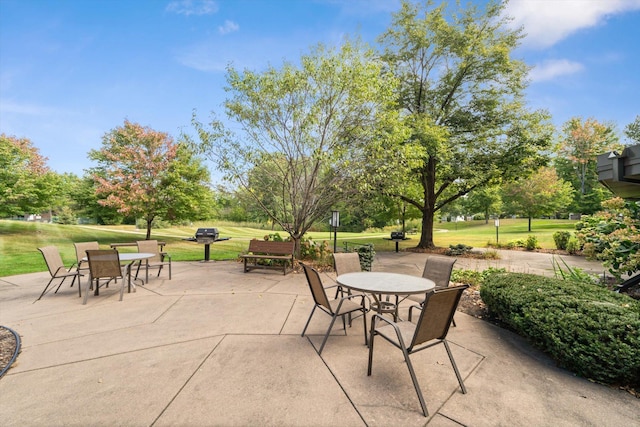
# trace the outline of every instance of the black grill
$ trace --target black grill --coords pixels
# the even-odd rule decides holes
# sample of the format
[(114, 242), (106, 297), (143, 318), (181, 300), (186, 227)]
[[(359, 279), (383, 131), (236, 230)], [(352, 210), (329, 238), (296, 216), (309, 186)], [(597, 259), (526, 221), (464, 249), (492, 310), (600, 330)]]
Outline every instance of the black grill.
[(219, 234), (217, 228), (200, 228), (196, 230), (195, 239), (196, 242), (202, 244), (209, 244), (214, 242), (218, 240)]
[(198, 243), (204, 245), (204, 261), (210, 261), (210, 245), (215, 242), (221, 241), (225, 241), (230, 239), (230, 237), (220, 238), (217, 228), (198, 228), (196, 232), (194, 237), (183, 239), (189, 241)]
[(404, 232), (391, 232), (391, 238), (392, 240), (397, 239), (404, 239), (405, 237), (405, 236)]

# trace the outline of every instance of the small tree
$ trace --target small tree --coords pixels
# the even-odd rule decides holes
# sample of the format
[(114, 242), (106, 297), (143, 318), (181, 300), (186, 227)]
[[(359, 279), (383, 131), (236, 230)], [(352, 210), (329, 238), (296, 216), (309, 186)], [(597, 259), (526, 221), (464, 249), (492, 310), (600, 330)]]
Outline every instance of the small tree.
[(510, 212), (523, 214), (528, 217), (528, 231), (531, 232), (531, 222), (533, 217), (544, 215), (554, 215), (559, 210), (564, 208), (570, 203), (572, 194), (574, 190), (570, 184), (558, 178), (554, 168), (544, 167), (527, 179), (522, 179), (503, 186), (503, 200)]
[(354, 43), (346, 43), (338, 49), (328, 49), (320, 46), (301, 58), (299, 66), (287, 62), (279, 69), (270, 66), (265, 72), (239, 71), (229, 67), (227, 78), (231, 98), (225, 102), (227, 116), (240, 126), (241, 134), (235, 135), (219, 120), (214, 118), (207, 129), (194, 116), (193, 123), (201, 140), (199, 146), (226, 173), (225, 177), (248, 194), (272, 221), (280, 225), (293, 239), (298, 253), (300, 240), (315, 222), (324, 219), (332, 207), (345, 200), (358, 190), (352, 179), (354, 173), (363, 168), (360, 148), (381, 135), (380, 128), (394, 129), (390, 122), (398, 115), (389, 109), (396, 80), (386, 78), (381, 64), (371, 50)]
[(169, 135), (125, 120), (124, 126), (113, 129), (104, 135), (101, 150), (91, 150), (89, 156), (100, 164), (93, 176), (96, 182), (96, 193), (103, 198), (98, 200), (100, 204), (117, 208), (120, 213), (144, 218), (146, 224), (146, 239), (150, 239), (153, 220), (158, 217), (170, 220), (188, 219), (197, 216), (204, 216), (203, 211), (210, 207), (210, 192), (207, 186), (209, 178), (208, 171), (186, 146), (175, 143)]
[(608, 198), (608, 191), (598, 183), (597, 162), (597, 155), (609, 151), (622, 149), (612, 125), (603, 124), (592, 118), (584, 120), (575, 116), (565, 123), (563, 127), (563, 134), (556, 150), (558, 155), (555, 161), (556, 168), (561, 178), (571, 183), (576, 190), (574, 194), (574, 200), (571, 209), (581, 213), (592, 213), (598, 210), (602, 201)]
[(487, 224), (491, 213), (500, 213), (502, 209), (502, 201), (500, 193), (500, 188), (497, 186), (492, 186), (473, 191), (465, 198), (463, 204), (467, 213), (476, 213), (480, 212), (484, 214), (485, 222)]

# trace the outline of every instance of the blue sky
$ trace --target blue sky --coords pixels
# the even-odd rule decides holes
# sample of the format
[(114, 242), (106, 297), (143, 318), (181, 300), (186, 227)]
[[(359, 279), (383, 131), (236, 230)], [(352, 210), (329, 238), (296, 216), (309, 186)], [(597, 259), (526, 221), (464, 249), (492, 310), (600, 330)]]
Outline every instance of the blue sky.
[[(100, 147), (102, 135), (129, 120), (178, 137), (181, 129), (190, 131), (191, 113), (196, 109), (201, 120), (206, 120), (211, 110), (223, 114), (225, 67), (230, 64), (239, 69), (260, 70), (268, 64), (277, 66), (285, 60), (294, 62), (318, 42), (335, 46), (346, 36), (358, 36), (371, 44), (389, 26), (391, 13), (399, 9), (400, 0), (0, 0), (0, 133), (29, 138), (55, 171), (79, 174), (92, 165), (87, 158), (88, 151)], [(533, 67), (527, 95), (531, 107), (548, 109), (557, 127), (574, 116), (615, 123), (620, 133), (640, 112), (640, 0), (512, 0), (507, 10), (516, 25), (524, 25), (527, 36), (514, 55)], [(471, 0), (479, 5), (487, 0)]]

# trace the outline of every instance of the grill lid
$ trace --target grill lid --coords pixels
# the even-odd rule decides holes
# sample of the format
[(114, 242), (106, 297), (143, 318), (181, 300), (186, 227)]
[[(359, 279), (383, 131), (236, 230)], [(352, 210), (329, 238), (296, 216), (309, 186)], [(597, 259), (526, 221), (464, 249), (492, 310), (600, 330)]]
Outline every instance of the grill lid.
[(217, 238), (219, 234), (217, 228), (201, 228), (197, 229), (196, 234), (195, 233), (196, 238), (202, 237)]
[(391, 232), (391, 239), (404, 239), (405, 237), (404, 233), (402, 232)]

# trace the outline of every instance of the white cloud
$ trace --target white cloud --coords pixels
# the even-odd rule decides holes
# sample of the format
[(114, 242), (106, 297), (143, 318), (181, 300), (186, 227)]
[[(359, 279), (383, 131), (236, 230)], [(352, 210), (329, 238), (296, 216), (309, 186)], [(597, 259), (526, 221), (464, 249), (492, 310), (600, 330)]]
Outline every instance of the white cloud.
[(187, 16), (194, 15), (202, 15), (213, 14), (218, 11), (218, 4), (213, 0), (176, 0), (169, 3), (166, 8), (166, 11)]
[(607, 18), (613, 15), (636, 10), (640, 10), (640, 0), (510, 0), (505, 10), (505, 14), (514, 18), (512, 23), (514, 27), (523, 26), (527, 36), (524, 43), (533, 47), (542, 48), (548, 47), (567, 37), (578, 30), (603, 24)]
[(559, 76), (563, 76), (577, 73), (583, 70), (584, 66), (580, 63), (564, 59), (558, 60), (548, 60), (534, 67), (529, 74), (529, 76), (533, 82), (538, 82), (551, 80)]
[(229, 33), (234, 32), (239, 30), (239, 26), (238, 24), (234, 22), (229, 20), (225, 20), (224, 25), (218, 27), (218, 30), (220, 34), (224, 35)]

